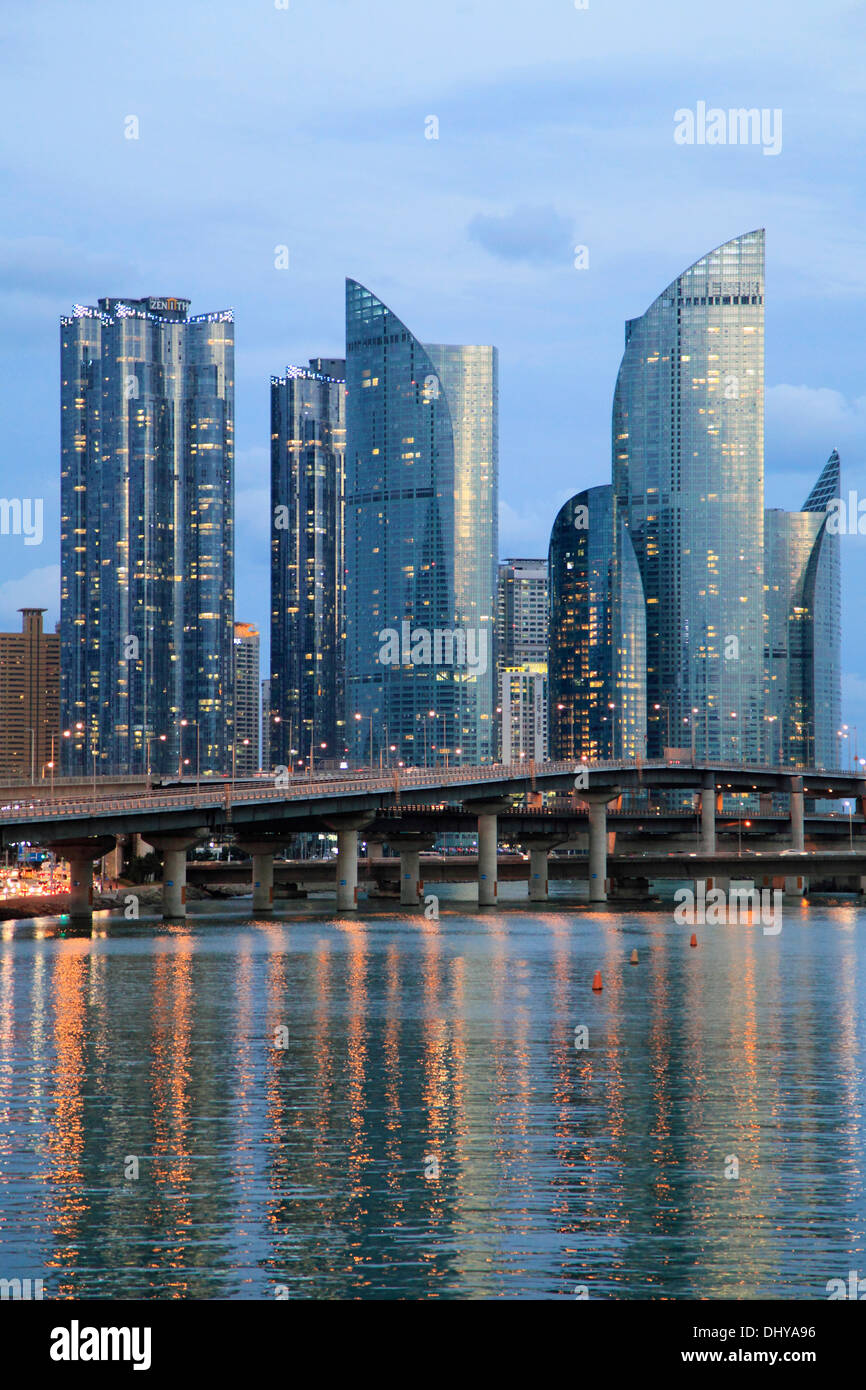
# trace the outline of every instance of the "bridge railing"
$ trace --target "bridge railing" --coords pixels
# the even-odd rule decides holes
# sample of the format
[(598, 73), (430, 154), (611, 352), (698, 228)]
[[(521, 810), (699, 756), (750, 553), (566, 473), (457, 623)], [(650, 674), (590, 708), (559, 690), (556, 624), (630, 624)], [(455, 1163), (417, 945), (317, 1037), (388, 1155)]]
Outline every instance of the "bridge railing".
[(665, 759), (571, 760), (532, 763), (488, 764), (445, 769), (405, 768), (316, 780), (293, 778), (284, 784), (216, 782), (205, 788), (140, 789), (128, 796), (102, 795), (66, 799), (61, 796), (38, 798), (0, 808), (0, 821), (109, 816), (131, 810), (210, 809), (253, 802), (292, 802), (321, 800), (355, 794), (398, 793), (408, 790), (436, 792), (446, 787), (474, 786), (480, 783), (509, 782), (525, 789), (547, 779), (574, 776), (581, 770), (618, 772), (637, 769), (648, 772), (684, 766), (695, 770), (759, 775), (810, 776), (855, 778), (866, 786), (863, 773), (842, 769), (817, 771), (787, 767), (770, 767), (749, 764), (687, 763)]

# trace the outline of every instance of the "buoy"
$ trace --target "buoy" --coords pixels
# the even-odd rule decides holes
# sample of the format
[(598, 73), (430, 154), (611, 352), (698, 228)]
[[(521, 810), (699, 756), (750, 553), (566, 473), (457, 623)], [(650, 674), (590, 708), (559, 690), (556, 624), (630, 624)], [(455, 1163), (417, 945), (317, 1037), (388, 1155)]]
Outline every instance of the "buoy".
[(697, 937), (695, 933), (693, 933), (690, 940), (690, 947), (697, 947), (698, 942), (697, 941)]
[(638, 953), (636, 948), (631, 952), (630, 963), (634, 965), (639, 963)]
[(593, 977), (592, 986), (593, 991), (600, 992), (603, 988), (601, 970), (596, 970)]

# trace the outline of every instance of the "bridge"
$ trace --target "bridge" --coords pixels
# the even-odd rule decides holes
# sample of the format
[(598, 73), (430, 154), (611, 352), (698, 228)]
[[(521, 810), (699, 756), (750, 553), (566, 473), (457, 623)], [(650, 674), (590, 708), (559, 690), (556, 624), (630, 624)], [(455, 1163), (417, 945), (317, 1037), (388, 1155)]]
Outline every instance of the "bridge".
[[(354, 772), (308, 778), (187, 781), (155, 788), (135, 784), (118, 794), (118, 783), (55, 787), (46, 797), (44, 785), (0, 789), (0, 849), (23, 842), (52, 849), (70, 863), (70, 917), (83, 920), (92, 914), (92, 864), (115, 849), (118, 835), (138, 834), (163, 856), (163, 914), (168, 921), (185, 917), (187, 852), (203, 838), (229, 834), (252, 859), (253, 907), (258, 914), (273, 909), (274, 855), (295, 835), (307, 831), (337, 834), (335, 873), (338, 911), (357, 909), (359, 834), (376, 844), (385, 842), (400, 857), (400, 902), (416, 906), (424, 894), (419, 858), (445, 829), (455, 826), (476, 831), (478, 904), (491, 906), (497, 901), (499, 831), (503, 826), (529, 850), (529, 896), (534, 902), (547, 899), (551, 850), (586, 836), (586, 864), (573, 875), (588, 877), (590, 902), (604, 903), (609, 890), (609, 842), (620, 819), (607, 810), (626, 792), (696, 794), (695, 860), (643, 852), (632, 857), (632, 869), (616, 857), (619, 877), (692, 877), (713, 867), (711, 878), (730, 876), (732, 854), (717, 849), (717, 824), (727, 796), (781, 794), (788, 798), (787, 848), (762, 871), (783, 873), (788, 892), (804, 891), (809, 864), (818, 862), (805, 843), (805, 800), (850, 802), (851, 812), (843, 821), (849, 835), (849, 851), (835, 851), (834, 864), (845, 863), (848, 875), (866, 876), (866, 777), (853, 771), (636, 759), (580, 764), (576, 762)], [(770, 815), (766, 830), (777, 837), (785, 823)], [(652, 812), (636, 812), (639, 822), (645, 825)]]

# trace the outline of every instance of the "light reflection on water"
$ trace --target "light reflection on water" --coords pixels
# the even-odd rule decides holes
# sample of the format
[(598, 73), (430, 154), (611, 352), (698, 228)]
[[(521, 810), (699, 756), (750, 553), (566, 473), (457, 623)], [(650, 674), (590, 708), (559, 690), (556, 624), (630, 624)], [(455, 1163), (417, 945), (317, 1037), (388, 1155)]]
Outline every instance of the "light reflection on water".
[[(45, 1278), (47, 1297), (273, 1297), (276, 1285), (312, 1297), (573, 1297), (579, 1285), (595, 1297), (826, 1297), (826, 1280), (866, 1269), (863, 1131), (864, 968), (856, 905), (788, 907), (778, 937), (748, 926), (701, 927), (697, 950), (667, 913), (481, 911), (445, 902), (439, 922), (377, 910), (342, 919), (311, 911), (256, 924), (226, 910), (173, 928), (99, 917), (95, 936), (62, 935), (56, 922), (7, 924), (0, 947), (0, 1277)], [(577, 1025), (589, 1027), (589, 1049), (575, 1050)], [(602, 994), (589, 988), (596, 968), (604, 975)]]

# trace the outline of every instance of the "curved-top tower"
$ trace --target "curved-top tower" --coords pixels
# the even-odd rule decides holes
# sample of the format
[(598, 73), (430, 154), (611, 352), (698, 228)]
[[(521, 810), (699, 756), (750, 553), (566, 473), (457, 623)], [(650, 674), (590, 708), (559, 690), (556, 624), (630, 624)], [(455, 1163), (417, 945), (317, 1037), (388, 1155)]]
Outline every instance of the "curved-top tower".
[(498, 365), (495, 347), (423, 345), (371, 291), (350, 278), (346, 285), (346, 492), (345, 496), (346, 656), (346, 719), (352, 760), (415, 764), (489, 761), (495, 752), (493, 632), (495, 623), (497, 540)]
[(759, 761), (762, 747), (763, 586), (764, 232), (756, 229), (709, 252), (672, 282), (641, 317), (627, 322), (625, 350), (618, 376), (613, 409), (613, 482), (616, 510), (630, 532), (646, 596), (647, 754), (658, 757), (666, 744), (695, 747), (697, 756)]

